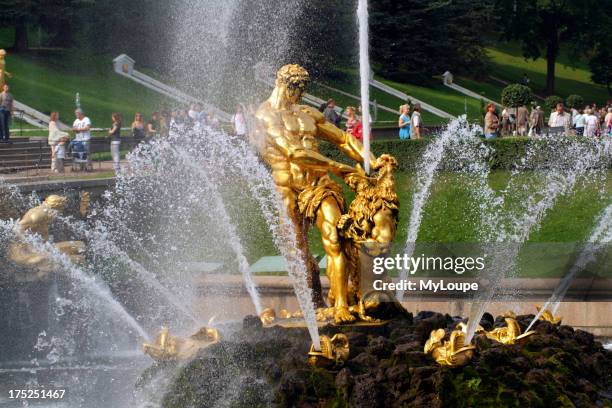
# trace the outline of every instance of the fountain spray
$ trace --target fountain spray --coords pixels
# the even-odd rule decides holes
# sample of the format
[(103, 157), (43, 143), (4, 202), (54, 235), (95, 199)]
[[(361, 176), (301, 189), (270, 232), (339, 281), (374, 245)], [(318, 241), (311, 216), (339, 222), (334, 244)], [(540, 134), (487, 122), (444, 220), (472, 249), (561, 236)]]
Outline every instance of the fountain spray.
[(367, 0), (359, 0), (357, 13), (358, 17), (359, 31), (359, 43), (361, 102), (363, 135), (364, 155), (364, 169), (367, 175), (370, 173), (370, 164), (369, 160), (370, 152), (370, 130), (369, 93), (370, 67), (369, 57), (368, 26), (368, 5)]

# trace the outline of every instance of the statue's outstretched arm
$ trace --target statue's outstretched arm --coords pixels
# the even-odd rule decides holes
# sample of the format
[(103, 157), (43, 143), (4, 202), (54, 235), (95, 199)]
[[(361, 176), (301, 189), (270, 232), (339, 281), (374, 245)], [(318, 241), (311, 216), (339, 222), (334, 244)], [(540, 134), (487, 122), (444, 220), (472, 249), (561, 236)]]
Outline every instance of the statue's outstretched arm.
[[(308, 107), (308, 113), (315, 117), (317, 121), (319, 139), (320, 138), (327, 141), (337, 146), (344, 153), (349, 157), (359, 163), (363, 163), (365, 155), (363, 144), (349, 133), (345, 132), (326, 120), (322, 114), (314, 109)], [(375, 156), (370, 153), (370, 166), (373, 170), (377, 168), (377, 160)]]
[(301, 166), (312, 169), (322, 171), (329, 171), (339, 176), (351, 173), (356, 170), (352, 167), (332, 160), (315, 151), (296, 146), (290, 144), (284, 136), (284, 129), (280, 126), (268, 130), (269, 135), (273, 137), (276, 146), (290, 161)]

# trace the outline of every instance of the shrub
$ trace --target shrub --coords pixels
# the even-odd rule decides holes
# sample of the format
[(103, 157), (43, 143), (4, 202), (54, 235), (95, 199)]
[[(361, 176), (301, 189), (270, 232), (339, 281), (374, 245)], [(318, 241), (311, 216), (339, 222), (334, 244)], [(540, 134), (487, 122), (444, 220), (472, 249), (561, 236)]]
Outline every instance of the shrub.
[(582, 109), (585, 105), (585, 102), (582, 96), (573, 94), (569, 95), (566, 99), (566, 105), (570, 108)]
[[(482, 142), (493, 149), (488, 161), (491, 169), (501, 169), (505, 170), (512, 169), (520, 162), (520, 158), (524, 157), (528, 146), (534, 143), (556, 143), (560, 141), (540, 141), (524, 137), (505, 137)], [(372, 153), (378, 156), (383, 153), (391, 154), (398, 160), (398, 171), (414, 171), (431, 139), (426, 138), (417, 140), (404, 141), (396, 139), (390, 140), (374, 140), (371, 144)], [(323, 141), (320, 146), (320, 152), (331, 159), (345, 164), (354, 165), (353, 161), (349, 159), (333, 145)], [(552, 146), (548, 148), (544, 147), (535, 150), (543, 153), (542, 157), (534, 158), (531, 165), (546, 166), (546, 162), (550, 160), (548, 153), (553, 154), (556, 150)], [(446, 163), (445, 170), (453, 171), (453, 163), (450, 161)]]
[(562, 98), (553, 94), (545, 99), (544, 104), (546, 110), (545, 113), (547, 115), (552, 111), (553, 111), (558, 103), (562, 103), (564, 102)]
[(505, 87), (502, 92), (501, 97), (502, 106), (503, 105), (510, 107), (518, 107), (524, 105), (528, 105), (533, 99), (533, 94), (531, 89), (527, 86), (519, 84), (512, 84)]

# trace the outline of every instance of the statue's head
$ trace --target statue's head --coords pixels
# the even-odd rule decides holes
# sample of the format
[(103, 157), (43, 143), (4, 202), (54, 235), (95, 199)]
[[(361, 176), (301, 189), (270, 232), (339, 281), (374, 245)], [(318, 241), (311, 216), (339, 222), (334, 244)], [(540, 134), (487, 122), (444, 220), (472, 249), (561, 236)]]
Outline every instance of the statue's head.
[(53, 209), (61, 211), (65, 208), (67, 202), (67, 198), (62, 196), (56, 195), (49, 195), (44, 201), (45, 206), (46, 206)]
[(6, 55), (6, 51), (4, 49), (0, 49), (0, 57), (4, 57)]
[(310, 81), (309, 73), (302, 67), (296, 64), (288, 64), (278, 70), (276, 80), (276, 86), (282, 89), (286, 98), (292, 103), (296, 103), (299, 102), (306, 88)]

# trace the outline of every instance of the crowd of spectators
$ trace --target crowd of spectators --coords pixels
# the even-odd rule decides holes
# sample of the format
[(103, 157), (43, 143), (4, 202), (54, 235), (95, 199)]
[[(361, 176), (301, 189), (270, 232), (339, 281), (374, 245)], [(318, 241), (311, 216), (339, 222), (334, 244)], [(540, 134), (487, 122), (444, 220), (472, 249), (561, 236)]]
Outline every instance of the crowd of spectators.
[[(545, 122), (545, 113), (540, 106), (535, 106), (530, 110), (526, 105), (515, 108), (503, 107), (500, 114), (497, 106), (492, 103), (488, 104), (484, 118), (484, 138), (491, 139), (507, 135), (532, 136), (546, 131), (545, 125), (559, 133), (578, 136), (593, 137), (612, 136), (612, 100), (605, 107), (598, 107), (594, 104), (586, 106), (582, 109), (574, 108), (567, 111), (563, 103), (558, 103)], [(171, 130), (181, 132), (188, 130), (199, 124), (218, 128), (220, 123), (213, 110), (204, 111), (201, 104), (193, 103), (187, 108), (153, 112), (147, 121), (141, 112), (136, 112), (130, 128), (123, 128), (121, 114), (114, 112), (111, 117), (111, 125), (108, 131), (113, 168), (119, 170), (122, 131), (129, 130), (133, 139), (148, 141), (154, 138), (168, 136)], [(91, 159), (89, 152), (92, 125), (91, 121), (81, 109), (77, 109), (71, 129), (74, 135), (71, 141), (70, 134), (59, 129), (59, 112), (52, 112), (50, 116), (48, 142), (51, 148), (51, 169), (56, 172), (62, 172), (67, 146), (73, 152), (82, 152), (89, 164)], [(400, 140), (420, 139), (422, 134), (421, 106), (417, 103), (411, 107), (408, 103), (400, 106), (398, 124)], [(4, 85), (0, 97), (0, 140), (8, 140), (8, 121), (13, 108), (13, 100), (8, 85)], [(238, 104), (231, 119), (234, 134), (246, 138), (248, 131), (248, 115), (254, 113), (254, 107)], [(363, 138), (363, 127), (360, 108), (348, 106), (345, 111), (345, 130), (359, 140)], [(330, 99), (319, 107), (327, 121), (340, 128), (342, 116), (333, 99)]]
[[(549, 121), (545, 122), (545, 113), (540, 106), (534, 106), (530, 112), (526, 105), (516, 108), (503, 108), (500, 116), (497, 112), (497, 108), (492, 102), (488, 105), (484, 120), (484, 136), (489, 140), (503, 135), (524, 136), (532, 136), (547, 131), (572, 136), (599, 137), (608, 136), (612, 137), (612, 100), (606, 106), (598, 108), (596, 104), (587, 105), (582, 109), (575, 107), (567, 110), (563, 103), (558, 103), (548, 116)], [(549, 129), (544, 129), (546, 124)]]
[[(111, 116), (111, 124), (106, 136), (110, 143), (110, 151), (114, 170), (120, 170), (120, 150), (122, 138), (126, 137), (126, 131), (137, 141), (149, 141), (157, 137), (167, 137), (171, 129), (177, 131), (184, 131), (192, 128), (197, 124), (218, 127), (220, 122), (212, 109), (205, 113), (200, 104), (194, 103), (189, 108), (153, 112), (146, 121), (141, 112), (136, 112), (129, 128), (124, 128), (121, 113), (113, 112)], [(82, 109), (75, 109), (75, 119), (70, 130), (75, 136), (70, 138), (70, 133), (60, 130), (59, 112), (51, 112), (49, 123), (48, 143), (51, 148), (51, 170), (58, 173), (63, 172), (67, 148), (72, 152), (73, 158), (78, 157), (87, 163), (86, 168), (91, 168), (91, 158), (90, 150), (92, 123)], [(12, 102), (9, 98), (0, 94), (0, 106), (4, 100)], [(4, 121), (0, 120), (0, 125), (4, 125)], [(1, 110), (0, 117), (4, 114)]]

